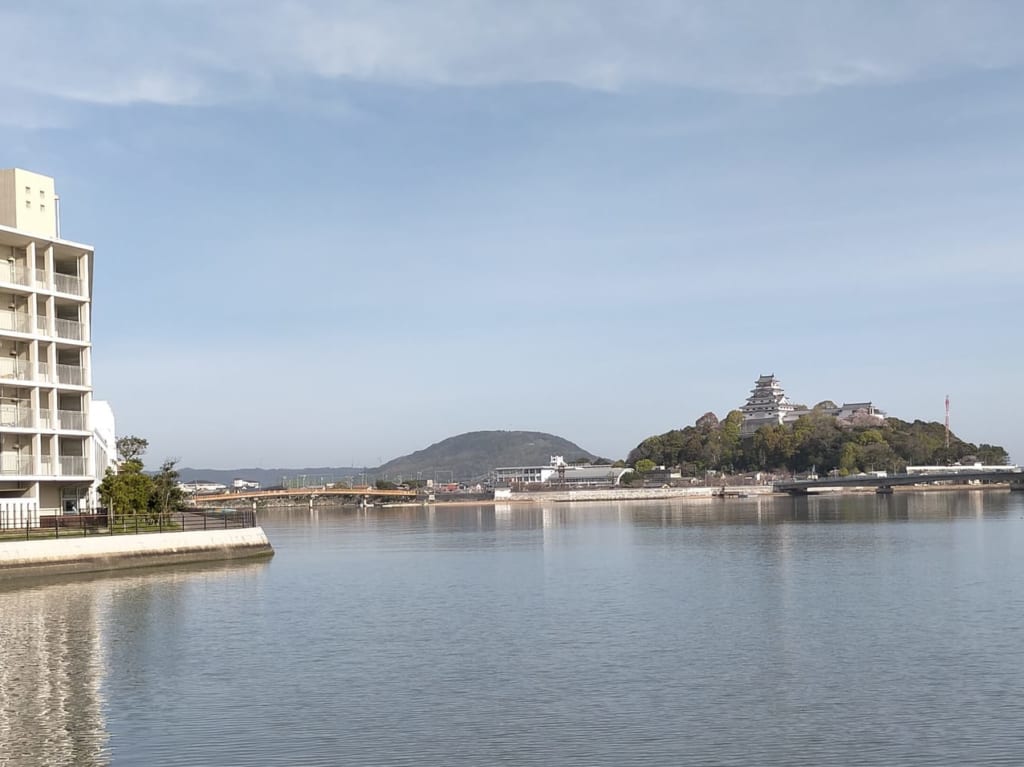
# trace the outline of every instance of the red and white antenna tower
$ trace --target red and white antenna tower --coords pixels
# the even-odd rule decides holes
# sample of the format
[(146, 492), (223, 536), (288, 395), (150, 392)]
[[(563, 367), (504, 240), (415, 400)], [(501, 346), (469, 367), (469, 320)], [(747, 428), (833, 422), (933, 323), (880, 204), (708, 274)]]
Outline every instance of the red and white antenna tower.
[(945, 398), (945, 446), (948, 450), (950, 442), (950, 399), (948, 393)]

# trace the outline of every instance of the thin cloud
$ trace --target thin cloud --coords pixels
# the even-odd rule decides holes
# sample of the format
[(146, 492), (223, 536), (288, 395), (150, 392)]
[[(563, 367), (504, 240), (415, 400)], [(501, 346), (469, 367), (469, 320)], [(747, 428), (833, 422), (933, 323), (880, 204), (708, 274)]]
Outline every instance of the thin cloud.
[(862, 84), (898, 82), (951, 71), (1020, 66), (1023, 52), (1016, 32), (1024, 26), (1024, 4), (977, 0), (791, 2), (636, 0), (626, 3), (609, 0), (439, 0), (411, 3), (388, 0), (223, 0), (219, 2), (96, 0), (86, 5), (59, 2), (16, 12), (0, 11), (10, 62), (0, 73), (0, 89), (19, 89), (70, 100), (107, 104), (147, 102), (182, 106), (278, 95), (297, 77), (407, 85), (474, 86), (545, 82), (590, 89), (615, 90), (645, 83), (743, 93), (786, 94)]

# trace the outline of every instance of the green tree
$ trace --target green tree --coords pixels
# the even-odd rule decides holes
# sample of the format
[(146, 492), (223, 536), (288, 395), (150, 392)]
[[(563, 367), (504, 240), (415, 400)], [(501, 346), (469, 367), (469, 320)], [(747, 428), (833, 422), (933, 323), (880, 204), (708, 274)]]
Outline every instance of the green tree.
[(839, 464), (840, 475), (845, 476), (860, 471), (861, 451), (860, 446), (854, 442), (848, 442), (843, 445), (840, 457)]
[(116, 441), (116, 449), (119, 460), (123, 462), (137, 460), (141, 462), (142, 457), (148, 449), (148, 440), (133, 435), (119, 438)]
[(142, 461), (133, 459), (121, 462), (116, 471), (112, 469), (108, 469), (99, 487), (99, 494), (102, 502), (112, 513), (123, 520), (128, 517), (136, 517), (146, 512), (153, 492), (153, 479), (143, 472)]
[(741, 429), (743, 420), (743, 413), (738, 410), (732, 410), (727, 415), (725, 419), (720, 422), (722, 463), (732, 465), (740, 462), (742, 454)]
[(179, 474), (175, 467), (179, 459), (167, 459), (162, 463), (159, 471), (152, 479), (152, 488), (149, 506), (157, 517), (167, 518), (184, 507), (184, 494), (179, 485)]
[(635, 472), (641, 475), (641, 476), (653, 471), (657, 464), (652, 460), (648, 459), (642, 459), (637, 461), (634, 467)]
[(979, 461), (986, 465), (998, 465), (1000, 466), (1009, 464), (1009, 456), (1006, 450), (1001, 447), (982, 443), (979, 446), (976, 454)]

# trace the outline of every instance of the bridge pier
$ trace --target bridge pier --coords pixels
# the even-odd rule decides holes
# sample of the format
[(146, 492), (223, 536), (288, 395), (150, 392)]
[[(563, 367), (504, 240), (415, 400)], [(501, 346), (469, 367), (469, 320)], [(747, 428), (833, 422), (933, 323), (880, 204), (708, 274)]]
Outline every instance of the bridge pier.
[(881, 495), (890, 495), (894, 492), (892, 486), (880, 485), (875, 490), (876, 494)]
[(1010, 480), (1010, 491), (1024, 492), (1024, 479), (1020, 480)]

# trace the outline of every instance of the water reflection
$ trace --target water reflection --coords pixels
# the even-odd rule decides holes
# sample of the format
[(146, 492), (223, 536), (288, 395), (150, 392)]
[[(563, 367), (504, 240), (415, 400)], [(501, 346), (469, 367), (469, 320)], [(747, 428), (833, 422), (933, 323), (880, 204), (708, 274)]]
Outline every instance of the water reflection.
[(439, 536), (472, 533), (502, 533), (600, 526), (671, 527), (752, 525), (763, 526), (799, 523), (865, 523), (986, 518), (1005, 518), (1014, 502), (1008, 492), (978, 491), (897, 493), (892, 495), (833, 493), (800, 497), (761, 496), (739, 499), (683, 499), (621, 502), (527, 503), (503, 503), (457, 506), (411, 506), (364, 510), (346, 506), (323, 506), (310, 511), (304, 508), (276, 508), (261, 512), (261, 518), (274, 526), (302, 528), (310, 536), (340, 527), (352, 531), (389, 533), (398, 530), (423, 529)]
[[(188, 585), (214, 578), (235, 577), (240, 572), (264, 569), (266, 562), (233, 563), (152, 569), (94, 576), (65, 577), (41, 580), (12, 580), (0, 584), (0, 767), (50, 767), (57, 765), (100, 767), (111, 763), (110, 737), (106, 723), (104, 689), (112, 670), (150, 668), (166, 674), (166, 658), (146, 654), (147, 643), (128, 641), (111, 646), (111, 625), (132, 636), (151, 631), (182, 632), (179, 609)], [(153, 606), (160, 594), (173, 602)]]
[(991, 492), (629, 503), (269, 510), (260, 516), (278, 553), (272, 561), (216, 568), (179, 568), (88, 580), (38, 583), (0, 591), (0, 765), (237, 765), (549, 765), (608, 767), (624, 764), (894, 765), (1016, 764), (1024, 750), (1024, 668), (1019, 647), (1024, 631), (1024, 495)]
[(0, 764), (25, 766), (78, 765), (89, 767), (109, 764), (106, 746), (108, 737), (102, 717), (101, 683), (103, 671), (101, 601), (100, 593), (89, 585), (72, 583), (0, 594), (3, 610), (0, 626), (0, 741), (3, 749)]

